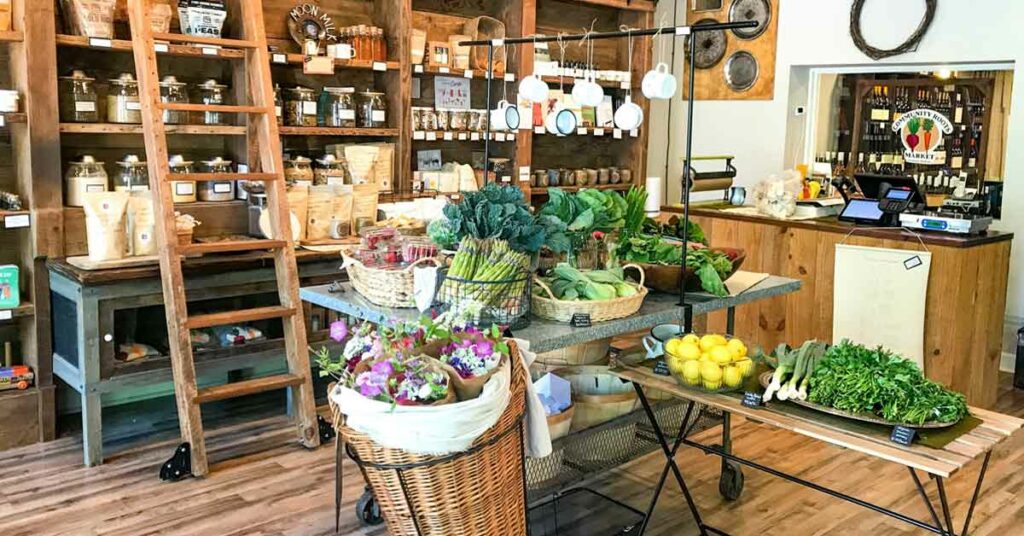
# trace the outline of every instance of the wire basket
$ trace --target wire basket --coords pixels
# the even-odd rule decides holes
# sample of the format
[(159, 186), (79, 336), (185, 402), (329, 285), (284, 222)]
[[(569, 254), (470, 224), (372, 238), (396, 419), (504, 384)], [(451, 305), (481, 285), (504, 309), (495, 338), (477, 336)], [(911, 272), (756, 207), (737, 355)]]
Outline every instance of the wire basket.
[(532, 274), (526, 273), (519, 277), (494, 281), (475, 281), (452, 276), (446, 274), (436, 300), (445, 306), (447, 311), (452, 311), (462, 315), (468, 320), (483, 326), (495, 324), (513, 329), (522, 329), (529, 325), (529, 317), (531, 305)]

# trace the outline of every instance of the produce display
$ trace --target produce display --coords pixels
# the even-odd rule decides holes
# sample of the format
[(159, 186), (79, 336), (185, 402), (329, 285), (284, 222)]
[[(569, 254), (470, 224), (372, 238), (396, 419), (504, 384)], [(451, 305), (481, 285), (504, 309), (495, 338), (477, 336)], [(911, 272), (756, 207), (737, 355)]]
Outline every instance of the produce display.
[(500, 307), (507, 301), (516, 299), (524, 293), (531, 259), (524, 254), (513, 250), (509, 242), (505, 240), (482, 240), (467, 236), (463, 238), (449, 268), (447, 276), (438, 293), (438, 299), (446, 303), (459, 303), (460, 307), (471, 301), (482, 307)]
[(689, 221), (689, 232), (684, 231), (683, 219), (673, 215), (667, 222), (660, 222), (650, 218), (645, 219), (643, 225), (643, 231), (647, 234), (678, 238), (679, 239), (706, 246), (710, 246), (703, 229), (697, 222)]
[[(439, 224), (428, 230), (433, 238), (437, 236), (440, 245), (445, 246), (449, 239), (448, 235), (453, 235), (459, 239), (466, 237), (481, 239), (501, 239), (507, 241), (512, 250), (531, 253), (538, 252), (546, 240), (548, 233), (546, 228), (539, 224), (531, 213), (521, 190), (511, 186), (502, 187), (494, 183), (488, 183), (480, 191), (464, 193), (462, 202), (449, 204), (444, 207), (443, 212), (448, 224)], [(439, 226), (445, 227), (439, 231)]]
[(546, 245), (555, 252), (564, 252), (573, 246), (572, 238), (590, 235), (595, 231), (608, 233), (619, 229), (623, 226), (627, 205), (625, 199), (617, 192), (608, 190), (582, 189), (574, 194), (566, 193), (557, 188), (548, 189), (549, 199), (541, 208), (538, 214), (545, 225), (554, 223), (548, 218), (556, 218), (558, 222), (552, 226), (557, 229), (549, 233)]
[[(637, 295), (638, 291), (636, 284), (626, 279), (621, 267), (605, 270), (595, 270), (581, 271), (565, 263), (559, 263), (551, 272), (550, 276), (541, 279), (549, 288), (556, 299), (569, 301), (588, 300), (599, 301)], [(546, 292), (536, 287), (533, 294), (546, 297)]]
[(806, 401), (852, 414), (872, 415), (890, 422), (911, 425), (922, 425), (928, 423), (955, 423), (968, 414), (965, 397), (925, 378), (920, 369), (912, 362), (881, 347), (873, 349), (844, 340), (839, 344), (829, 347), (818, 341), (809, 341), (795, 351), (781, 345), (768, 360), (777, 366), (764, 398), (765, 402), (776, 396), (781, 400), (793, 399)]
[(684, 336), (671, 339), (665, 342), (665, 359), (671, 373), (683, 385), (702, 388), (709, 391), (726, 391), (741, 388), (745, 378), (752, 376), (755, 368), (753, 360), (748, 356), (748, 351), (744, 342), (737, 338), (727, 339), (724, 335), (710, 334), (700, 336), (691, 333)]

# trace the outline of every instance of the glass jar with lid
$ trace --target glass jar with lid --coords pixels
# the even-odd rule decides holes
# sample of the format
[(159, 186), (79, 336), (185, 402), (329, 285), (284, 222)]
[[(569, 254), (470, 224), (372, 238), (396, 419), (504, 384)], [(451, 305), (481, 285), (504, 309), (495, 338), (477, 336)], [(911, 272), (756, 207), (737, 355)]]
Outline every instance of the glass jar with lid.
[(142, 122), (140, 101), (138, 84), (133, 75), (127, 72), (119, 75), (117, 79), (110, 79), (107, 100), (107, 121), (111, 123), (128, 124), (138, 124)]
[[(172, 103), (185, 104), (189, 103), (187, 84), (183, 82), (179, 82), (176, 77), (172, 75), (168, 75), (163, 78), (160, 83), (160, 92), (161, 102), (166, 103)], [(162, 115), (165, 124), (184, 124), (188, 123), (189, 112), (181, 110), (164, 110)]]
[(134, 154), (128, 154), (121, 161), (117, 162), (119, 169), (114, 181), (114, 189), (117, 191), (146, 191), (150, 190), (147, 163)]
[(275, 84), (274, 89), (274, 93), (275, 113), (278, 126), (283, 125), (283, 120), (284, 102), (281, 89), (279, 85)]
[[(219, 83), (216, 79), (208, 79), (197, 86), (195, 93), (196, 95), (195, 102), (206, 105), (223, 105), (227, 103), (227, 86)], [(205, 125), (224, 125), (228, 124), (226, 114), (221, 112), (204, 111), (197, 112), (194, 122)]]
[[(196, 194), (195, 183), (191, 181), (171, 181), (172, 199), (174, 203), (190, 203), (197, 201)], [(172, 155), (169, 159), (169, 170), (171, 174), (189, 174), (194, 172), (193, 166), (194, 162), (185, 160), (182, 155)]]
[(314, 173), (312, 167), (312, 159), (300, 156), (284, 161), (284, 173), (286, 181), (289, 185), (296, 184), (312, 185), (314, 180)]
[(317, 126), (317, 116), (318, 106), (315, 91), (309, 88), (300, 86), (286, 90), (285, 111), (284, 117), (286, 126), (300, 126), (313, 127)]
[(81, 70), (75, 70), (68, 76), (61, 77), (59, 83), (59, 114), (61, 122), (88, 123), (99, 122), (98, 99), (93, 78), (89, 77)]
[(322, 114), (324, 122), (324, 126), (336, 128), (351, 128), (356, 127), (356, 111), (354, 99), (355, 89), (352, 87), (325, 87), (324, 92), (325, 98), (323, 99), (324, 109)]
[(338, 158), (333, 154), (329, 153), (322, 158), (316, 161), (318, 165), (314, 170), (314, 185), (338, 185), (351, 184), (351, 179), (348, 175), (346, 161)]
[[(198, 183), (198, 197), (199, 201), (220, 202), (232, 201), (235, 196), (233, 180), (215, 180), (213, 181), (203, 181)], [(201, 162), (202, 166), (201, 171), (204, 173), (227, 174), (232, 173), (232, 162), (219, 156), (213, 159)]]
[(359, 93), (357, 101), (357, 123), (359, 128), (385, 128), (387, 124), (386, 118), (387, 107), (383, 92), (367, 91)]
[(98, 162), (90, 155), (83, 155), (79, 161), (69, 162), (69, 167), (65, 175), (65, 179), (67, 192), (66, 205), (79, 207), (84, 206), (85, 194), (93, 192), (108, 192), (108, 176), (102, 162)]

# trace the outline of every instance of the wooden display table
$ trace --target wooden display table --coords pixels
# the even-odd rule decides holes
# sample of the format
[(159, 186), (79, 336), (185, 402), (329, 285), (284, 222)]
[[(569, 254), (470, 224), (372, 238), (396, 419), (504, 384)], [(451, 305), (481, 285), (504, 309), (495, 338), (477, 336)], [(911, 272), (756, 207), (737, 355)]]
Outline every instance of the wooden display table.
[[(839, 222), (834, 218), (794, 221), (742, 215), (709, 208), (691, 208), (691, 218), (702, 226), (711, 244), (717, 246), (742, 248), (747, 252), (743, 270), (770, 273), (802, 280), (803, 286), (800, 292), (762, 302), (739, 311), (736, 320), (736, 335), (746, 340), (756, 341), (764, 347), (813, 339), (832, 341), (835, 245), (841, 242), (852, 245), (897, 249), (920, 250), (922, 246), (916, 235), (896, 229), (859, 227)], [(921, 233), (920, 237), (932, 254), (924, 330), (925, 373), (927, 377), (966, 395), (969, 404), (991, 409), (997, 396), (1012, 234), (992, 231), (984, 235), (963, 237), (937, 233)], [(721, 314), (710, 316), (709, 329), (721, 331), (725, 320)], [(682, 209), (666, 208), (667, 213)]]
[[(878, 426), (862, 424), (782, 402), (776, 402), (760, 407), (743, 406), (741, 393), (713, 394), (680, 386), (673, 378), (655, 374), (648, 364), (624, 365), (611, 371), (620, 378), (633, 383), (667, 459), (640, 534), (645, 531), (655, 504), (671, 469), (680, 486), (701, 533), (726, 534), (703, 523), (698, 508), (689, 492), (681, 471), (674, 461), (674, 455), (681, 445), (687, 445), (721, 457), (731, 463), (745, 465), (847, 501), (940, 535), (967, 534), (974, 507), (978, 499), (992, 450), (1024, 427), (1024, 420), (972, 407), (971, 414), (983, 421), (980, 425), (939, 449), (918, 445), (904, 447), (890, 441), (890, 430)], [(690, 416), (696, 407), (698, 414), (709, 409), (742, 416), (750, 420), (782, 429), (883, 460), (906, 466), (932, 517), (930, 524), (905, 515), (736, 456), (719, 447), (700, 444), (687, 438)], [(955, 531), (944, 481), (971, 463), (980, 459), (982, 466), (961, 532)], [(656, 389), (688, 402), (689, 407), (671, 446), (660, 428), (645, 394), (645, 388)], [(928, 496), (916, 471), (922, 471), (935, 480), (940, 504), (938, 513)]]

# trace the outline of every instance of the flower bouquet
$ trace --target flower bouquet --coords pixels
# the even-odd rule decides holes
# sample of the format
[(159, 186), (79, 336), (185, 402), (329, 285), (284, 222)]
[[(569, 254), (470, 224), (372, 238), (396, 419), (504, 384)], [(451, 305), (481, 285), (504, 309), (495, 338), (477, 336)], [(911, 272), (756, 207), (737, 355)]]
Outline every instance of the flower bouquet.
[(497, 326), (492, 326), (491, 330), (483, 331), (473, 325), (453, 329), (448, 342), (440, 348), (438, 358), (450, 375), (459, 400), (469, 400), (477, 397), (490, 377), (505, 363), (510, 352), (509, 347), (501, 338), (501, 333)]
[(397, 357), (381, 359), (371, 364), (364, 361), (360, 365), (354, 380), (354, 387), (366, 398), (403, 406), (440, 405), (451, 403), (456, 400), (456, 394), (451, 385), (449, 375), (437, 361), (427, 356), (421, 356), (405, 359)]

